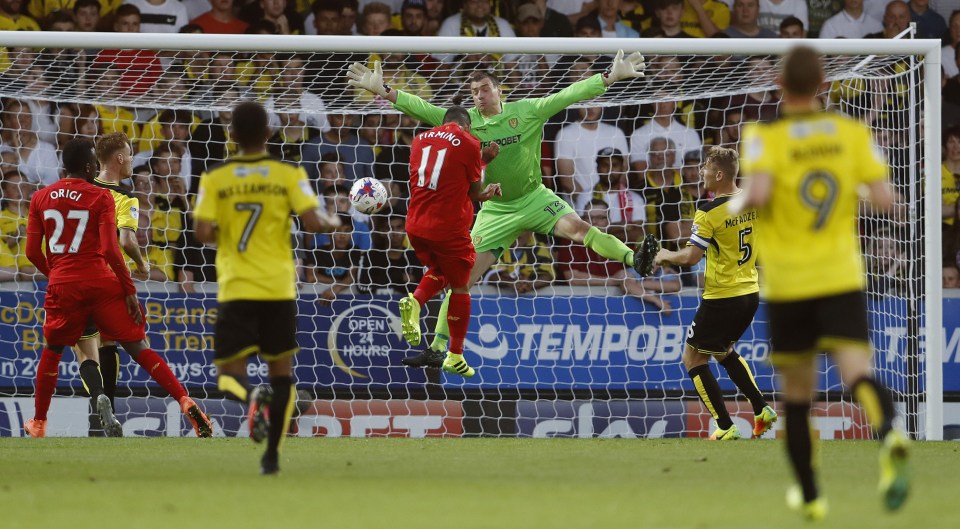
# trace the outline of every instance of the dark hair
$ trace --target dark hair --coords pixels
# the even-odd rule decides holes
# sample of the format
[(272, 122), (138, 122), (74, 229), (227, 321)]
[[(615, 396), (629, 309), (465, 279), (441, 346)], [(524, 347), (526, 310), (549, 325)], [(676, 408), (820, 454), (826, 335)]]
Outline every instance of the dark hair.
[(451, 106), (446, 112), (443, 119), (444, 124), (453, 122), (465, 127), (470, 126), (471, 120), (467, 110), (461, 106)]
[(960, 126), (955, 125), (947, 128), (942, 132), (942, 143), (945, 148), (948, 139), (952, 137), (960, 139)]
[(96, 154), (97, 158), (101, 163), (105, 163), (125, 145), (129, 145), (130, 141), (124, 132), (114, 132), (100, 137), (96, 144)]
[(261, 104), (252, 101), (240, 102), (234, 107), (232, 117), (231, 130), (239, 146), (244, 150), (262, 150), (269, 134), (269, 122), (267, 112)]
[(598, 32), (602, 32), (602, 27), (597, 16), (585, 16), (580, 18), (576, 24), (574, 31), (578, 32), (582, 29), (588, 28), (592, 28), (598, 31)]
[(656, 0), (654, 3), (654, 10), (664, 9), (672, 5), (683, 4), (685, 0)]
[(802, 96), (815, 96), (824, 77), (819, 53), (812, 48), (805, 46), (798, 46), (790, 51), (783, 60), (782, 70), (783, 80), (783, 86), (786, 92)]
[(346, 4), (341, 0), (315, 0), (311, 7), (311, 13), (315, 15), (322, 11), (333, 11), (340, 15)]
[(77, 0), (73, 7), (74, 14), (78, 10), (85, 7), (96, 7), (99, 14), (103, 10), (99, 0)]
[(126, 16), (135, 15), (142, 18), (140, 9), (134, 5), (130, 4), (121, 4), (117, 9), (114, 14), (115, 19)]
[(601, 199), (597, 198), (592, 198), (588, 204), (588, 206), (592, 206), (603, 207), (609, 209), (609, 204), (605, 201)]
[(321, 155), (320, 163), (330, 163), (337, 164), (341, 163), (341, 161), (338, 152), (334, 151), (330, 151)]
[(178, 32), (182, 34), (205, 33), (202, 27), (196, 24), (186, 24), (180, 28)]
[(779, 30), (782, 31), (787, 28), (793, 26), (799, 26), (803, 31), (804, 27), (803, 21), (798, 18), (794, 16), (789, 16), (781, 21), (779, 26)]
[(489, 71), (482, 70), (478, 70), (471, 73), (469, 77), (469, 82), (480, 82), (484, 79), (488, 79), (492, 82), (494, 87), (500, 87), (500, 82), (496, 75)]
[(64, 10), (57, 10), (50, 14), (45, 22), (44, 27), (45, 30), (50, 30), (54, 24), (61, 23), (75, 23), (74, 17), (71, 14)]
[(64, 146), (62, 152), (62, 160), (65, 172), (69, 175), (74, 175), (82, 177), (87, 180), (91, 180), (96, 173), (97, 169), (97, 159), (93, 142), (89, 139), (83, 138), (69, 140)]
[(162, 125), (167, 124), (185, 124), (189, 125), (193, 123), (193, 116), (190, 111), (179, 109), (165, 109), (158, 115), (158, 123)]
[(250, 24), (244, 32), (246, 34), (259, 34), (262, 32), (269, 34), (279, 34), (279, 31), (275, 23), (265, 19), (259, 19)]
[(709, 151), (706, 159), (706, 163), (711, 163), (722, 172), (729, 179), (735, 179), (738, 173), (739, 165), (738, 154), (736, 150), (718, 146), (714, 146)]

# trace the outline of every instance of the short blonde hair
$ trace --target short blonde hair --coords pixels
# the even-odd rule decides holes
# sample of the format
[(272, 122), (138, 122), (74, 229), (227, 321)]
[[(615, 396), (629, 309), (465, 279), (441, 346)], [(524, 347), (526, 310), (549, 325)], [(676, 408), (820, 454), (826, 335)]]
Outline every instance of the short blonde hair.
[(736, 150), (718, 146), (714, 146), (708, 152), (706, 159), (706, 163), (714, 165), (719, 170), (732, 179), (736, 178), (739, 168), (739, 158)]

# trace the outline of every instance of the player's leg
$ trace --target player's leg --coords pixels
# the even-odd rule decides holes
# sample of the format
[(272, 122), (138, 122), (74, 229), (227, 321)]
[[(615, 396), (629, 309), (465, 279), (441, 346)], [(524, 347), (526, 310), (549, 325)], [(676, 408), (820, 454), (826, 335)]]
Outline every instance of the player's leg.
[(79, 365), (79, 373), (82, 383), (90, 398), (91, 410), (89, 418), (90, 436), (102, 436), (104, 433), (102, 429), (102, 419), (98, 411), (98, 399), (100, 395), (104, 394), (102, 373), (98, 350), (99, 338), (99, 332), (91, 318), (87, 324), (80, 339), (73, 348)]
[[(444, 299), (439, 312), (435, 332), (435, 336), (430, 346), (431, 350), (444, 353), (448, 351), (448, 345), (450, 337), (450, 331), (448, 322), (449, 314), (449, 308), (452, 293), (448, 291)], [(471, 269), (468, 283), (466, 287), (468, 291), (491, 266), (496, 263), (501, 252), (499, 251), (488, 250), (483, 252), (477, 251), (476, 259)]]
[(58, 381), (59, 366), (63, 351), (67, 344), (75, 344), (79, 339), (83, 331), (87, 317), (82, 301), (76, 300), (76, 292), (61, 285), (50, 285), (47, 290), (44, 306), (46, 316), (43, 329), (45, 342), (37, 367), (34, 417), (27, 422), (24, 429), (32, 437), (45, 437), (47, 416)]
[(93, 309), (93, 318), (104, 340), (117, 341), (144, 370), (180, 404), (182, 410), (190, 421), (199, 437), (208, 437), (212, 435), (212, 429), (209, 420), (189, 396), (183, 386), (160, 355), (148, 345), (145, 339), (145, 325), (136, 323), (129, 314), (119, 284), (115, 283), (103, 289)]
[(812, 435), (809, 417), (812, 397), (816, 382), (815, 356), (810, 354), (802, 354), (788, 361), (779, 362), (777, 369), (781, 379), (786, 417), (786, 443), (788, 454), (798, 485), (788, 488), (787, 501), (789, 507), (800, 512), (807, 518), (813, 520), (823, 519), (827, 513), (827, 502), (820, 494), (817, 485), (815, 460), (816, 440)]
[(818, 343), (822, 348), (832, 351), (832, 357), (839, 367), (842, 379), (866, 413), (874, 432), (882, 441), (880, 459), (881, 472), (879, 488), (887, 510), (898, 510), (906, 499), (909, 490), (908, 461), (908, 440), (905, 434), (893, 426), (895, 412), (892, 398), (889, 391), (873, 376), (865, 296), (859, 292), (822, 299), (820, 314), (824, 335)]
[(781, 381), (781, 386), (785, 403), (785, 428), (788, 457), (798, 484), (788, 490), (787, 503), (792, 508), (800, 511), (809, 519), (822, 519), (826, 514), (826, 503), (819, 493), (814, 465), (814, 453), (816, 440), (812, 437), (809, 417), (812, 397), (816, 382), (815, 357), (815, 346), (820, 331), (817, 325), (816, 306), (813, 300), (779, 303), (771, 302), (767, 303), (772, 350), (771, 357)]
[(758, 438), (771, 428), (778, 418), (776, 412), (767, 404), (756, 383), (753, 373), (746, 361), (734, 349), (735, 342), (740, 339), (752, 322), (759, 303), (759, 295), (755, 293), (735, 297), (704, 301), (720, 305), (717, 316), (725, 318), (720, 327), (728, 333), (724, 337), (724, 341), (730, 344), (726, 349), (726, 354), (716, 357), (738, 389), (747, 397), (753, 409), (754, 419), (753, 437)]
[(267, 404), (269, 422), (267, 430), (267, 446), (261, 461), (261, 473), (267, 475), (279, 472), (279, 451), (281, 442), (288, 431), (296, 400), (293, 379), (293, 358), (300, 348), (296, 338), (297, 328), (297, 309), (296, 300), (280, 301), (260, 302), (262, 310), (259, 321), (259, 329), (261, 340), (261, 356), (268, 362), (269, 376), (270, 400)]
[(710, 355), (721, 355), (729, 345), (728, 316), (729, 307), (724, 300), (707, 299), (702, 301), (688, 330), (685, 349), (682, 358), (684, 366), (696, 389), (698, 394), (717, 424), (717, 430), (710, 435), (710, 440), (735, 440), (740, 438), (741, 434), (728, 413), (720, 387), (709, 366)]
[(104, 393), (113, 405), (115, 403), (116, 389), (119, 376), (119, 351), (116, 342), (112, 341), (101, 340), (99, 348), (100, 370), (103, 377), (103, 381)]
[(612, 235), (604, 233), (583, 220), (572, 211), (558, 219), (553, 232), (557, 236), (582, 244), (607, 259), (624, 263), (628, 267), (634, 267), (634, 252), (619, 239)]
[(447, 280), (436, 266), (434, 256), (434, 248), (438, 243), (411, 235), (407, 235), (420, 263), (428, 268), (414, 292), (399, 301), (399, 310), (401, 318), (401, 329), (404, 336), (410, 345), (417, 346), (421, 341), (420, 316), (422, 307), (442, 290), (447, 284)]
[(450, 339), (449, 350), (442, 366), (446, 372), (471, 378), (475, 373), (474, 368), (470, 367), (464, 357), (463, 350), (471, 313), (471, 298), (469, 292), (470, 277), (476, 259), (476, 255), (473, 247), (469, 240), (463, 240), (460, 245), (452, 245), (443, 253), (438, 256), (437, 262), (444, 275), (449, 278), (451, 289), (447, 320), (450, 333)]

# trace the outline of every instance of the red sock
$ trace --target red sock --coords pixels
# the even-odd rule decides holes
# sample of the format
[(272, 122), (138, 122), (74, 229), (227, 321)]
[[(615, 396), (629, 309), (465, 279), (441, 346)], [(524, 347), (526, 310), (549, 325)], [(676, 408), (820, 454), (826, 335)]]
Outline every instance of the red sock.
[(187, 395), (187, 393), (182, 385), (170, 369), (166, 362), (154, 351), (148, 348), (141, 351), (136, 357), (136, 361), (146, 370), (148, 374), (168, 392), (172, 398), (179, 402), (181, 398)]
[(463, 354), (463, 346), (469, 323), (471, 308), (471, 299), (469, 293), (458, 294), (451, 293), (447, 319), (450, 332), (449, 350), (455, 354)]
[(50, 405), (58, 380), (58, 369), (61, 358), (61, 354), (55, 353), (49, 349), (43, 348), (37, 368), (37, 375), (35, 401), (35, 413), (34, 418), (38, 420), (46, 420)]
[(437, 295), (447, 284), (447, 280), (434, 269), (430, 269), (423, 277), (413, 294), (414, 297), (422, 307), (424, 304)]

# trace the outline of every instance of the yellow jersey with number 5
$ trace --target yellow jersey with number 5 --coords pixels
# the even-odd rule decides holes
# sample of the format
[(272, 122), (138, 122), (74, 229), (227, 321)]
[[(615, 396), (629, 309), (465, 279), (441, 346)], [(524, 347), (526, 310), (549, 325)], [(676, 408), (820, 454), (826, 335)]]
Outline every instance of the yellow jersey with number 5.
[(773, 301), (795, 301), (830, 296), (864, 289), (866, 284), (858, 230), (860, 191), (863, 186), (887, 178), (887, 164), (874, 144), (868, 127), (851, 118), (830, 112), (789, 113), (774, 122), (752, 124), (745, 127), (741, 143), (740, 171), (745, 178), (764, 173), (771, 180), (771, 194), (766, 205), (757, 211), (757, 247), (761, 268), (761, 293), (765, 299)]
[(318, 199), (303, 169), (280, 161), (263, 154), (236, 157), (202, 175), (194, 214), (197, 219), (216, 223), (218, 228), (216, 265), (218, 281), (218, 302), (238, 300), (291, 300), (296, 298), (295, 267), (292, 245), (292, 213), (299, 215), (318, 207)]

